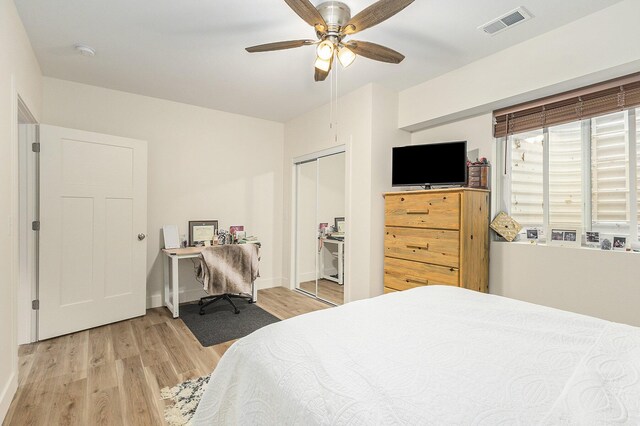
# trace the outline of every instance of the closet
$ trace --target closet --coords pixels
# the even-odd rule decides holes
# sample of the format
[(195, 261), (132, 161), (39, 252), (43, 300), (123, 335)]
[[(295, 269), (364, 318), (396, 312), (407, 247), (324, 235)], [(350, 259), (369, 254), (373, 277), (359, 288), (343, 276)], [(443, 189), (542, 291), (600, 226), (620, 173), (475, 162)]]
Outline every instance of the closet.
[(295, 164), (295, 283), (296, 289), (306, 294), (333, 304), (342, 304), (344, 300), (344, 274), (345, 223), (345, 152), (337, 152)]

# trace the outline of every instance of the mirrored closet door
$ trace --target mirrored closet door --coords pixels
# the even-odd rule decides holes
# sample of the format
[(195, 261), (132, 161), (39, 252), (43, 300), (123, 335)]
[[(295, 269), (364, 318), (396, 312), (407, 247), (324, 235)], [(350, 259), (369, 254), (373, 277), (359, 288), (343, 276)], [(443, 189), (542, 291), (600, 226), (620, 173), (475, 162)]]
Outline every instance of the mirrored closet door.
[(344, 269), (345, 242), (345, 153), (341, 152), (296, 164), (296, 236), (295, 240), (296, 288), (309, 295), (333, 304), (343, 304), (345, 277)]

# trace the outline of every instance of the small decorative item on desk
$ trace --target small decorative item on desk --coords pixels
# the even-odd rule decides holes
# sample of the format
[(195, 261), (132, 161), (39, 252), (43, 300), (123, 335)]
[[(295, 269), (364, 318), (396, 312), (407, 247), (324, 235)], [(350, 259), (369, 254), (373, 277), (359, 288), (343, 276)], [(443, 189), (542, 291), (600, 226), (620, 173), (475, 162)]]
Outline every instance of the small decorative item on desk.
[(474, 161), (476, 162), (467, 161), (468, 173), (468, 182), (467, 187), (474, 188), (489, 189), (490, 183), (490, 166), (487, 159), (484, 157), (479, 158), (481, 159)]
[(213, 242), (215, 234), (218, 228), (218, 220), (209, 220), (207, 221), (189, 221), (189, 242), (191, 246), (203, 246), (205, 241)]
[(218, 244), (221, 245), (227, 244), (228, 237), (230, 237), (229, 233), (225, 230), (220, 230), (218, 234)]
[(498, 235), (502, 236), (506, 241), (510, 242), (514, 240), (518, 234), (522, 227), (519, 223), (509, 216), (504, 212), (500, 212), (494, 219), (491, 223), (490, 226)]

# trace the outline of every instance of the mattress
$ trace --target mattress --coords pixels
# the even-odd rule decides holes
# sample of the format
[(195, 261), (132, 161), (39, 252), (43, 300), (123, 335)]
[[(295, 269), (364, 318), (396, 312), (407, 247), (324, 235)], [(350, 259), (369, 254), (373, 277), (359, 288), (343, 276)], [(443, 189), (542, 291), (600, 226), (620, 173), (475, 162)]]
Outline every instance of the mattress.
[(242, 425), (329, 424), (333, 425), (426, 424), (434, 425), (559, 424), (640, 424), (640, 328), (633, 327), (501, 297), (448, 286), (430, 286), (350, 303), (340, 307), (311, 313), (267, 326), (236, 342), (224, 355), (213, 373), (192, 421), (196, 425), (225, 424)]

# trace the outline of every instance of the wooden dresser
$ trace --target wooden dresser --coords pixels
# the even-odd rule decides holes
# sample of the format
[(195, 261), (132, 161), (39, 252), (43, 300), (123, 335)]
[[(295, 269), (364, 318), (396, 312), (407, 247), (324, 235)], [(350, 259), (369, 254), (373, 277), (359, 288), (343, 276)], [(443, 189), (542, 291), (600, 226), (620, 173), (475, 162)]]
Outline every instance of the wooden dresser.
[(386, 193), (385, 197), (384, 288), (385, 293), (404, 290), (425, 285), (453, 285), (484, 292), (488, 292), (489, 226), (489, 191), (469, 188), (445, 189)]

